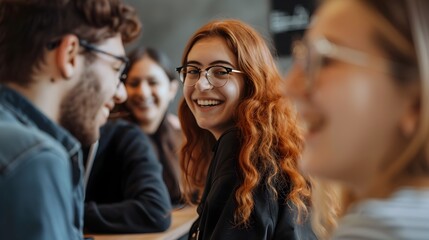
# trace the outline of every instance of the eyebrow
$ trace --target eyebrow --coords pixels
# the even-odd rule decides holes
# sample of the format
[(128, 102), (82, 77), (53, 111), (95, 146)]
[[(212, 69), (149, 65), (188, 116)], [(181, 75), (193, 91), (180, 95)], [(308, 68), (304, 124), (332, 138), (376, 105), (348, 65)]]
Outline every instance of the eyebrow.
[[(220, 65), (225, 65), (225, 64), (230, 66), (233, 67), (235, 67), (230, 62), (222, 60), (218, 60), (214, 61), (208, 64), (211, 65), (217, 65), (222, 64)], [(197, 61), (187, 61), (186, 64), (189, 64), (202, 66), (204, 65)]]

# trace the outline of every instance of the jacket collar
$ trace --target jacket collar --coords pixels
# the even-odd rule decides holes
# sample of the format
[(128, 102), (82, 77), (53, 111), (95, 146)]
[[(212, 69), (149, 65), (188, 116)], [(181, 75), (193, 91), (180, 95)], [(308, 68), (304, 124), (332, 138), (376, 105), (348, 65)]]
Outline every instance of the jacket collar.
[(214, 153), (217, 152), (218, 147), (220, 143), (223, 139), (224, 137), (229, 135), (231, 132), (231, 134), (235, 134), (235, 136), (239, 136), (240, 131), (239, 130), (237, 127), (233, 127), (227, 130), (221, 135), (212, 148), (212, 152)]
[(14, 90), (4, 85), (0, 84), (0, 102), (7, 110), (11, 112), (16, 119), (27, 126), (31, 126), (35, 127), (48, 134), (55, 139), (61, 143), (65, 148), (70, 156), (74, 156), (79, 152), (80, 148), (80, 143), (67, 131), (51, 120), (33, 105), (30, 101), (20, 94)]

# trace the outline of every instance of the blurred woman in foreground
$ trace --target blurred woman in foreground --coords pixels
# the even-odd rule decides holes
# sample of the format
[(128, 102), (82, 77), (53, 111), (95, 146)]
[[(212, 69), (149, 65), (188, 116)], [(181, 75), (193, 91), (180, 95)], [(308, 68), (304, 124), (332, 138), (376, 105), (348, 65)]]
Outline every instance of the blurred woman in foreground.
[[(296, 101), (300, 116), (306, 125), (305, 148), (301, 165), (304, 171), (321, 179), (328, 179), (341, 184), (340, 214), (343, 215), (338, 228), (333, 235), (333, 239), (426, 239), (429, 234), (429, 74), (429, 0), (330, 0), (325, 2), (318, 11), (310, 28), (302, 41), (296, 43), (293, 49), (295, 63), (286, 80), (286, 92)], [(336, 206), (319, 200), (314, 207), (315, 211), (323, 211), (320, 216), (327, 216), (323, 212)], [(318, 229), (322, 238), (328, 237), (331, 231), (324, 221), (326, 229)], [(321, 208), (317, 204), (323, 204), (329, 207)]]

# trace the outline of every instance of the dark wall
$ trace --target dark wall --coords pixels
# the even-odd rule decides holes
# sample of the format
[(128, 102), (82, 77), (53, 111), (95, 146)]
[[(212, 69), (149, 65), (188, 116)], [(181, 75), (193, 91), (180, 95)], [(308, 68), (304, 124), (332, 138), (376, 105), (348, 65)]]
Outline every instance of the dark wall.
[(221, 18), (237, 18), (246, 21), (265, 35), (268, 35), (268, 21), (269, 1), (261, 0), (127, 0), (125, 1), (137, 8), (140, 17), (143, 23), (143, 34), (137, 43), (160, 48), (167, 52), (175, 66), (180, 64), (180, 60), (184, 46), (191, 34), (198, 28), (207, 22), (214, 19)]
[[(127, 50), (131, 49), (137, 45), (145, 45), (161, 49), (170, 57), (173, 67), (179, 66), (183, 49), (190, 35), (201, 26), (211, 20), (222, 18), (235, 18), (245, 21), (256, 29), (266, 38), (268, 43), (273, 45), (269, 27), (270, 27), (270, 17), (269, 15), (272, 4), (270, 0), (124, 0), (128, 3), (136, 8), (139, 16), (143, 23), (143, 29), (142, 36), (135, 42), (127, 47)], [(286, 57), (277, 59), (282, 72), (285, 72), (290, 63), (290, 59)], [(177, 105), (178, 101), (182, 96), (180, 88), (175, 103), (171, 106), (170, 111), (177, 112)]]

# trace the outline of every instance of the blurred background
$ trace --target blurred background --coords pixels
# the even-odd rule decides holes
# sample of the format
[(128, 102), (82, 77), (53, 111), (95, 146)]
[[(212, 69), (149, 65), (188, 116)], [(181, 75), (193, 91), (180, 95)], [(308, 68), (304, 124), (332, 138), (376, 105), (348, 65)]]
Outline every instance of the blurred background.
[[(291, 62), (289, 55), (290, 45), (292, 39), (299, 37), (308, 24), (310, 16), (314, 9), (314, 0), (201, 0), (126, 0), (124, 1), (136, 8), (138, 14), (143, 24), (143, 30), (142, 34), (138, 40), (127, 46), (127, 52), (138, 45), (142, 45), (156, 48), (165, 52), (170, 59), (173, 68), (179, 66), (183, 50), (187, 41), (191, 34), (204, 24), (211, 20), (225, 18), (233, 18), (242, 20), (249, 24), (262, 34), (272, 49), (282, 74), (285, 74)], [(170, 111), (175, 113), (177, 108), (178, 101), (181, 97), (181, 91), (180, 89), (175, 101), (172, 105)]]

